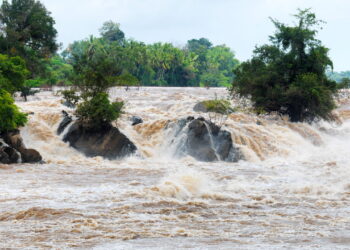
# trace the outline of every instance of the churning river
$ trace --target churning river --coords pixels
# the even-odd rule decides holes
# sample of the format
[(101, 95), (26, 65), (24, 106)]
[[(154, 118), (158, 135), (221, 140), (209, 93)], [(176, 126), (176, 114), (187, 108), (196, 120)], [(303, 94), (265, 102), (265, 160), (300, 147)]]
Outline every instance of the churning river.
[[(64, 249), (176, 249), (180, 248), (211, 249), (274, 249), (287, 248), (350, 249), (350, 119), (350, 100), (345, 92), (341, 97), (337, 112), (342, 122), (332, 124), (324, 122), (311, 125), (300, 123), (293, 124), (276, 116), (258, 116), (244, 112), (237, 112), (228, 116), (222, 127), (231, 132), (233, 141), (246, 158), (236, 163), (218, 162), (210, 163), (197, 161), (189, 156), (179, 159), (173, 157), (172, 139), (164, 128), (168, 121), (189, 116), (203, 116), (207, 119), (207, 114), (194, 112), (193, 107), (198, 101), (217, 98), (226, 98), (228, 94), (225, 88), (143, 88), (126, 91), (122, 88), (110, 90), (111, 99), (121, 98), (126, 101), (125, 112), (115, 125), (139, 147), (137, 154), (126, 159), (110, 161), (99, 157), (87, 158), (64, 143), (55, 133), (62, 118), (61, 110), (73, 111), (60, 104), (60, 97), (53, 92), (42, 92), (30, 98), (28, 102), (16, 101), (23, 111), (34, 112), (29, 118), (29, 123), (21, 131), (26, 146), (39, 150), (46, 164), (33, 164), (0, 165), (0, 248), (11, 249), (43, 249), (47, 248)], [(142, 117), (144, 123), (132, 127), (129, 118), (134, 115)], [(233, 105), (244, 105), (235, 100)]]

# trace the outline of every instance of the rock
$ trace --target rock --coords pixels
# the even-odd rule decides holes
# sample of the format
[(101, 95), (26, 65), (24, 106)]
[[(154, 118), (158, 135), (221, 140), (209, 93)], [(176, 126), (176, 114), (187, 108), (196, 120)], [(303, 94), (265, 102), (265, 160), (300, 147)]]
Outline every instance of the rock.
[(33, 149), (25, 149), (21, 151), (20, 152), (22, 157), (22, 161), (26, 163), (37, 163), (42, 161), (42, 157), (39, 152)]
[(141, 119), (139, 116), (133, 116), (131, 117), (132, 125), (132, 126), (142, 123), (143, 123), (142, 117)]
[(0, 163), (5, 164), (10, 164), (10, 160), (8, 154), (5, 152), (3, 147), (0, 147)]
[(175, 139), (170, 140), (173, 148), (174, 144), (176, 149), (175, 155), (181, 157), (187, 155), (189, 155), (200, 161), (210, 162), (215, 161), (222, 161), (235, 162), (243, 158), (239, 150), (234, 145), (231, 137), (231, 133), (222, 129), (218, 126), (210, 121), (205, 120), (202, 116), (196, 119), (181, 119), (176, 122), (174, 127), (174, 123), (169, 124), (166, 129), (173, 131), (171, 134)]
[(206, 107), (203, 102), (200, 102), (196, 104), (193, 108), (194, 111), (197, 112), (208, 112), (207, 108)]
[(18, 130), (14, 130), (3, 134), (2, 138), (3, 138), (5, 143), (9, 145), (8, 146), (12, 147), (17, 150), (19, 151), (26, 148), (20, 135), (20, 131)]
[(41, 162), (42, 158), (39, 152), (33, 149), (27, 149), (23, 142), (23, 139), (21, 138), (19, 130), (14, 130), (1, 134), (1, 138), (5, 141), (0, 143), (0, 162), (5, 164), (18, 163), (21, 158), (23, 163), (34, 163)]
[(104, 127), (97, 129), (90, 126), (78, 120), (79, 121), (74, 122), (65, 135), (63, 139), (64, 142), (69, 142), (70, 146), (85, 154), (86, 156), (91, 157), (100, 156), (104, 157), (108, 159), (114, 159), (124, 157), (132, 154), (137, 150), (136, 146), (123, 134), (116, 128), (110, 125), (105, 125)]
[(71, 116), (69, 116), (69, 115), (66, 111), (62, 110), (63, 115), (64, 117), (63, 119), (59, 125), (59, 126), (57, 130), (57, 134), (60, 135), (64, 130), (72, 121), (73, 120)]
[(206, 125), (205, 122), (198, 119), (194, 119), (196, 120), (191, 121), (188, 126), (187, 143), (186, 143), (188, 154), (197, 159), (198, 160), (207, 162), (216, 161), (218, 160), (215, 150), (211, 146), (211, 141), (210, 134)]
[(76, 106), (76, 105), (71, 102), (67, 101), (63, 101), (65, 102), (62, 102), (62, 105), (66, 106), (66, 107), (74, 109)]

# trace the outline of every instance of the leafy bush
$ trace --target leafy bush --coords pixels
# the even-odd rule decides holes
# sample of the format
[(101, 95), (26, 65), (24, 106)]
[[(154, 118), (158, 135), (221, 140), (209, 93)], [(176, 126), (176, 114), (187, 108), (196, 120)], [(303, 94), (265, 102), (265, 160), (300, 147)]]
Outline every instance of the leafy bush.
[(73, 90), (64, 90), (60, 92), (62, 94), (63, 98), (67, 103), (72, 105), (74, 106), (79, 102), (80, 98), (80, 96), (76, 94), (77, 93)]
[(95, 127), (100, 127), (104, 125), (108, 124), (117, 119), (121, 115), (124, 102), (116, 102), (110, 103), (108, 98), (108, 94), (104, 93), (99, 93), (94, 96), (86, 99), (83, 103), (79, 104), (76, 111), (77, 116), (81, 119), (87, 122)]
[(252, 59), (241, 64), (234, 72), (236, 76), (233, 82), (232, 89), (233, 95), (235, 91), (242, 96), (250, 97), (255, 109), (260, 111), (272, 112), (276, 112), (282, 115), (288, 115), (293, 122), (302, 121), (312, 122), (313, 120), (321, 118), (327, 120), (332, 120), (331, 111), (336, 107), (333, 99), (333, 95), (337, 90), (336, 83), (328, 79), (326, 73), (327, 69), (333, 67), (332, 62), (328, 56), (328, 49), (323, 46), (320, 41), (314, 38), (318, 31), (316, 27), (321, 23), (308, 9), (302, 10), (295, 16), (297, 19), (296, 26), (288, 26), (275, 20), (271, 19), (277, 30), (274, 35), (270, 37), (271, 44), (261, 46), (256, 48)]
[(21, 126), (24, 126), (27, 121), (27, 117), (25, 113), (20, 112), (18, 108), (14, 103), (14, 101), (10, 94), (6, 91), (2, 89), (0, 89), (0, 118), (1, 116), (0, 123), (0, 133), (16, 129)]
[(227, 100), (220, 99), (216, 99), (214, 100), (207, 100), (202, 102), (203, 106), (204, 105), (208, 112), (212, 112), (222, 114), (228, 114), (234, 112), (234, 110), (231, 106), (230, 102)]
[(17, 56), (18, 57), (10, 57), (6, 55), (0, 54), (0, 88), (5, 90), (12, 94), (17, 91), (19, 91), (23, 88), (26, 77), (28, 73), (27, 69), (26, 69), (24, 60)]

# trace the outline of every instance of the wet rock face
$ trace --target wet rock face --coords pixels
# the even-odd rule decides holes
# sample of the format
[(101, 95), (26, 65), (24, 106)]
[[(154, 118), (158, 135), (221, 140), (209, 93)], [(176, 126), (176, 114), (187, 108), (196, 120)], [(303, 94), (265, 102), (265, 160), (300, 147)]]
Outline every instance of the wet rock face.
[(75, 121), (71, 126), (68, 131), (64, 136), (63, 141), (68, 143), (74, 148), (83, 153), (89, 157), (101, 156), (108, 159), (112, 159), (121, 158), (132, 154), (137, 150), (136, 146), (123, 134), (116, 128), (110, 125), (107, 125), (98, 129), (93, 128), (86, 124), (80, 121)]
[(19, 130), (16, 130), (5, 133), (3, 133), (0, 137), (3, 141), (0, 141), (0, 163), (7, 164), (18, 163), (20, 159), (24, 163), (36, 163), (42, 161), (42, 157), (39, 152), (33, 149), (27, 149), (23, 142), (22, 138), (21, 138)]
[(188, 154), (192, 156), (198, 160), (203, 161), (210, 162), (219, 160), (214, 149), (211, 145), (211, 141), (210, 134), (206, 125), (205, 122), (198, 119), (195, 119), (189, 123), (188, 127), (187, 138), (187, 143), (186, 143)]
[(197, 112), (206, 112), (208, 111), (206, 107), (203, 102), (200, 102), (196, 104), (193, 108), (194, 111)]
[(178, 137), (180, 133), (185, 134), (183, 143), (179, 143), (177, 155), (183, 156), (187, 154), (200, 161), (210, 162), (215, 161), (220, 161), (235, 162), (242, 158), (242, 154), (240, 153), (239, 149), (234, 146), (230, 132), (223, 130), (218, 126), (213, 123), (202, 118), (193, 119), (193, 116), (186, 119), (182, 119), (178, 121), (179, 131), (176, 132)]
[(59, 125), (59, 126), (57, 130), (57, 134), (60, 135), (64, 130), (73, 120), (71, 116), (69, 116), (69, 114), (65, 111), (63, 109), (62, 113), (64, 118), (63, 119)]

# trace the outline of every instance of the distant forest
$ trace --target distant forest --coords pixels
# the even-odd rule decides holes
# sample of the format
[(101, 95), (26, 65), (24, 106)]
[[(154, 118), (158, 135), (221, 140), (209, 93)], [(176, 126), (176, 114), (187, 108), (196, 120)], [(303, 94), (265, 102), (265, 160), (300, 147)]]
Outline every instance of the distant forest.
[(344, 78), (349, 78), (350, 80), (350, 71), (333, 72), (329, 71), (327, 74), (330, 79), (336, 81), (338, 83), (342, 82)]
[(71, 44), (61, 53), (56, 55), (46, 62), (45, 67), (45, 75), (36, 77), (29, 82), (32, 87), (37, 87), (45, 85), (72, 85), (74, 81), (74, 67), (86, 51), (89, 46), (105, 50), (109, 59), (114, 61), (116, 69), (116, 75), (120, 75), (114, 84), (117, 86), (131, 85), (154, 86), (204, 86), (209, 87), (220, 86), (229, 87), (232, 82), (234, 76), (233, 71), (239, 64), (233, 51), (225, 45), (218, 45), (214, 46), (208, 39), (204, 38), (189, 40), (183, 47), (175, 46), (170, 43), (163, 43), (145, 44), (145, 43), (126, 38), (118, 23), (106, 21), (101, 28), (99, 37), (90, 37), (79, 41), (75, 41)]

